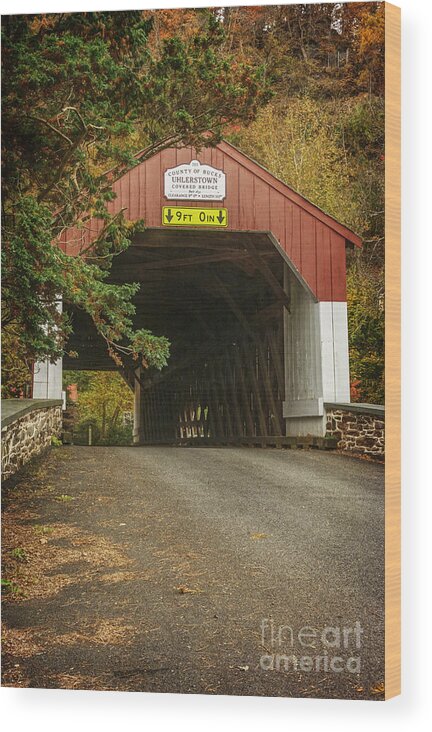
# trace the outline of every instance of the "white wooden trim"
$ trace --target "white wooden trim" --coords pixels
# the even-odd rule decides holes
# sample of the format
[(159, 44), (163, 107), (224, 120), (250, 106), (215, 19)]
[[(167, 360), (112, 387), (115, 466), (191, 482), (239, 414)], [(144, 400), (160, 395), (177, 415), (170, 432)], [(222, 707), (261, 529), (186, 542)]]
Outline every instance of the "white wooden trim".
[(347, 302), (319, 302), (320, 324), (321, 354), (321, 360), (323, 391), (323, 397), (325, 402), (350, 402), (349, 352), (348, 347), (348, 327)]
[(335, 401), (346, 402), (350, 402), (350, 385), (349, 362), (348, 331), (348, 325), (347, 302), (332, 302), (333, 324), (334, 360), (335, 388)]
[(286, 418), (313, 417), (318, 416), (323, 416), (324, 412), (324, 404), (322, 398), (318, 398), (314, 399), (306, 399), (294, 401), (283, 401), (283, 416)]
[(320, 333), (321, 345), (321, 363), (322, 375), (323, 395), (324, 401), (329, 401), (334, 400), (336, 391), (335, 386), (334, 351), (334, 339), (332, 302), (319, 302)]
[[(48, 359), (44, 361), (35, 363), (33, 373), (33, 389), (32, 393), (33, 399), (61, 399), (64, 403), (64, 398), (62, 384), (62, 359), (60, 358), (55, 363), (51, 363)], [(56, 301), (56, 308), (62, 313), (62, 299)]]
[(35, 363), (33, 377), (33, 399), (63, 399), (62, 378), (62, 359), (60, 359), (53, 364), (48, 361), (39, 362)]

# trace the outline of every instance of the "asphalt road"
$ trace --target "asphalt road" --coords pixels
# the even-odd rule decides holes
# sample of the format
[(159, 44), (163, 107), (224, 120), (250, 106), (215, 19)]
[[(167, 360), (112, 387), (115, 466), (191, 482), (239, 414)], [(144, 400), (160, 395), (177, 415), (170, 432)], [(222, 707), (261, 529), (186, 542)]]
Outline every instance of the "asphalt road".
[(28, 542), (27, 563), (21, 570), (25, 592), (5, 599), (3, 618), (12, 639), (4, 658), (4, 683), (12, 685), (193, 693), (369, 698), (380, 699), (384, 674), (384, 466), (328, 452), (260, 449), (62, 447), (53, 451), (45, 466), (6, 494), (4, 509), (15, 526), (15, 541)]

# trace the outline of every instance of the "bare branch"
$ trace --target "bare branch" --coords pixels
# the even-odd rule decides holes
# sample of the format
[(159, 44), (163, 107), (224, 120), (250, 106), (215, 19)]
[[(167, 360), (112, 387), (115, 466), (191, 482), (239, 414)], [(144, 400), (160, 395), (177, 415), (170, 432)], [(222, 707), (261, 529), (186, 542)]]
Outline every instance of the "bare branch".
[(60, 130), (52, 125), (49, 121), (41, 117), (32, 115), (28, 118), (38, 121), (46, 126), (58, 135), (68, 142), (68, 144), (72, 146), (73, 144), (72, 140)]

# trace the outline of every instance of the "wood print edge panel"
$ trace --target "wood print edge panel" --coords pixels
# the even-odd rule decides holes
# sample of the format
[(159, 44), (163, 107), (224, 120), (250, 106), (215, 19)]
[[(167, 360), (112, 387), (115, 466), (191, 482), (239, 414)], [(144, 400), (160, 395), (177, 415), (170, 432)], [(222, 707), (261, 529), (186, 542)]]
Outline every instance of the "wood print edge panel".
[(400, 384), (400, 228), (400, 86), (401, 82), (400, 67), (400, 24), (401, 12), (399, 7), (385, 3), (385, 288), (386, 304), (385, 327), (385, 387), (386, 433), (385, 500), (385, 699), (401, 694), (401, 661), (400, 657), (401, 643), (401, 619), (400, 532), (401, 515), (400, 462), (401, 457), (400, 430), (401, 423), (400, 414), (401, 407)]

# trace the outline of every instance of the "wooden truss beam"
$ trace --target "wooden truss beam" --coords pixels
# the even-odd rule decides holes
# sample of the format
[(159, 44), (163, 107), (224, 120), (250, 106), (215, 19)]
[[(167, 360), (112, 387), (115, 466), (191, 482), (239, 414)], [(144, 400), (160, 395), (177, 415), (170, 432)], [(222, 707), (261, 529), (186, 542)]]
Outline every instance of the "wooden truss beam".
[(289, 314), (291, 311), (291, 301), (289, 296), (285, 291), (283, 287), (276, 277), (266, 261), (263, 258), (256, 248), (254, 244), (250, 239), (245, 244), (257, 266), (259, 270), (277, 298), (286, 309)]

